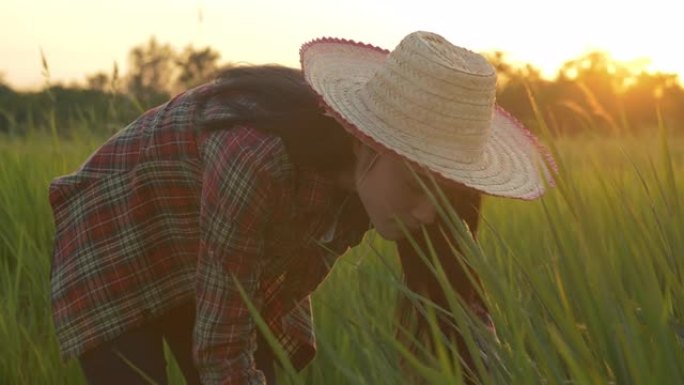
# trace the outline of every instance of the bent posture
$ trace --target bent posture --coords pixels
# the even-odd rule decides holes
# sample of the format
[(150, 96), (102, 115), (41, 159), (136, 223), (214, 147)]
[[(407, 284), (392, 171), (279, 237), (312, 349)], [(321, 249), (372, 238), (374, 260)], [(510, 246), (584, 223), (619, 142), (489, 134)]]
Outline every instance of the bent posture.
[[(308, 296), (324, 278), (337, 257), (356, 244), (370, 227), (386, 239), (397, 241), (410, 286), (444, 304), (442, 293), (404, 238), (424, 226), (437, 237), (440, 218), (432, 201), (413, 175), (434, 176), (462, 218), (476, 231), (481, 193), (532, 200), (543, 193), (542, 179), (536, 169), (541, 154), (533, 137), (495, 102), (495, 70), (482, 56), (455, 46), (436, 34), (419, 32), (410, 34), (391, 52), (364, 44), (335, 39), (318, 39), (301, 48), (302, 70), (273, 66), (237, 67), (226, 70), (214, 81), (190, 90), (149, 111), (110, 138), (73, 173), (53, 180), (49, 194), (56, 225), (51, 281), (54, 322), (63, 357), (78, 357), (89, 384), (166, 382), (162, 340), (167, 341), (189, 383), (220, 384), (274, 384), (272, 356), (262, 340), (239, 290), (253, 302), (297, 369), (305, 366), (315, 354)], [(481, 301), (453, 257), (444, 261), (455, 289), (483, 310)]]

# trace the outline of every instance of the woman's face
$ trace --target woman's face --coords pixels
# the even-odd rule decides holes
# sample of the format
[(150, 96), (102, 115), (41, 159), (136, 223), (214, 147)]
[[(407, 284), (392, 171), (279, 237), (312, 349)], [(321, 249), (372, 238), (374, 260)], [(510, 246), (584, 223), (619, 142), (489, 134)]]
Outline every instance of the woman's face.
[(421, 225), (431, 224), (437, 217), (436, 209), (431, 200), (423, 190), (407, 163), (400, 159), (389, 154), (379, 154), (361, 143), (357, 143), (353, 146), (356, 157), (356, 163), (354, 175), (354, 186), (377, 232), (384, 238), (388, 240), (397, 240), (402, 238), (406, 235), (397, 221), (401, 221), (409, 232), (419, 229)]

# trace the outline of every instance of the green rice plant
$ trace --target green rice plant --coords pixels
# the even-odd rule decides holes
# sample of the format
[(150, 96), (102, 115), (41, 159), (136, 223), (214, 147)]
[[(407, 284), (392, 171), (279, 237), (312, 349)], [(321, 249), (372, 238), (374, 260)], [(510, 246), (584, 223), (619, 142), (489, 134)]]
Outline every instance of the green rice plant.
[(7, 384), (40, 383), (74, 383), (79, 381), (81, 375), (73, 365), (64, 367), (57, 356), (56, 343), (49, 316), (49, 284), (50, 250), (54, 229), (47, 199), (47, 184), (51, 178), (73, 167), (84, 151), (81, 147), (74, 154), (74, 144), (64, 143), (60, 151), (56, 151), (51, 137), (40, 136), (26, 140), (4, 139), (0, 144), (0, 339), (3, 352), (0, 356), (0, 383)]
[[(279, 380), (284, 384), (401, 384), (405, 383), (460, 384), (465, 370), (458, 360), (455, 346), (435, 328), (437, 316), (449, 312), (476, 359), (477, 384), (684, 384), (683, 322), (684, 221), (681, 210), (684, 161), (684, 140), (668, 136), (663, 124), (651, 137), (607, 137), (595, 136), (545, 139), (559, 164), (556, 186), (538, 201), (524, 202), (494, 198), (485, 198), (479, 239), (475, 242), (447, 206), (440, 210), (452, 219), (445, 233), (461, 248), (463, 260), (477, 272), (497, 331), (498, 341), (491, 337), (454, 292), (448, 293), (449, 309), (441, 309), (405, 288), (394, 245), (369, 232), (360, 245), (341, 257), (329, 275), (313, 295), (319, 352), (313, 363), (300, 373), (282, 369)], [(76, 362), (60, 363), (49, 312), (49, 267), (54, 228), (47, 199), (47, 185), (52, 178), (73, 171), (105, 138), (83, 135), (68, 141), (37, 133), (24, 138), (0, 138), (0, 350), (0, 383), (80, 384), (84, 382)], [(401, 295), (422, 306), (433, 328), (429, 337), (434, 348), (409, 351), (397, 339), (397, 301)], [(184, 383), (176, 365), (169, 367), (172, 384)], [(439, 266), (435, 266), (435, 280), (446, 283)], [(424, 258), (436, 261), (430, 250), (424, 250)]]

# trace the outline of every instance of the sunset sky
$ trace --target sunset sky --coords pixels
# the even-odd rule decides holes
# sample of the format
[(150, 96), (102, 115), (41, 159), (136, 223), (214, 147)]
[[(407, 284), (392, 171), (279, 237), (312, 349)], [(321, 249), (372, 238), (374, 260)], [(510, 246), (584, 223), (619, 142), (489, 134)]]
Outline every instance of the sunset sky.
[(400, 1), (346, 0), (108, 0), (3, 0), (0, 15), (0, 73), (11, 86), (19, 88), (39, 87), (44, 83), (39, 52), (42, 48), (48, 61), (52, 82), (84, 81), (86, 75), (100, 71), (111, 72), (114, 61), (125, 73), (127, 54), (131, 47), (144, 43), (152, 36), (179, 49), (189, 44), (199, 47), (208, 45), (221, 53), (221, 62), (240, 61), (255, 63), (278, 63), (298, 67), (298, 49), (303, 42), (319, 36), (341, 37), (371, 43), (391, 50), (407, 32), (425, 30), (439, 33), (455, 44), (481, 52), (499, 50), (506, 51), (511, 59), (530, 63), (552, 76), (563, 62), (595, 49), (605, 50), (616, 59), (643, 63), (645, 57), (650, 63), (648, 69), (680, 74), (680, 82), (684, 76), (684, 54), (679, 47), (682, 13), (672, 7), (672, 0), (624, 1), (579, 0), (573, 1), (534, 0), (445, 1), (431, 0)]

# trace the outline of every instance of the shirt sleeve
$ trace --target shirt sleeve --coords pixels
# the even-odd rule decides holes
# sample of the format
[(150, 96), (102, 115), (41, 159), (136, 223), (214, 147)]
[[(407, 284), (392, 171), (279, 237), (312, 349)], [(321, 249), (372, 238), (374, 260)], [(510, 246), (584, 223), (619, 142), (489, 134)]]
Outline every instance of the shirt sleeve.
[(278, 149), (282, 144), (278, 138), (256, 140), (249, 136), (238, 144), (228, 129), (213, 135), (202, 144), (202, 154), (204, 166), (200, 210), (201, 241), (196, 280), (197, 315), (194, 330), (194, 355), (203, 384), (256, 384), (265, 385), (264, 374), (255, 367), (254, 352), (256, 348), (255, 324), (236, 284), (240, 284), (254, 305), (259, 309), (261, 298), (256, 297), (263, 260), (265, 228), (281, 193), (282, 179), (278, 171), (279, 164)]

